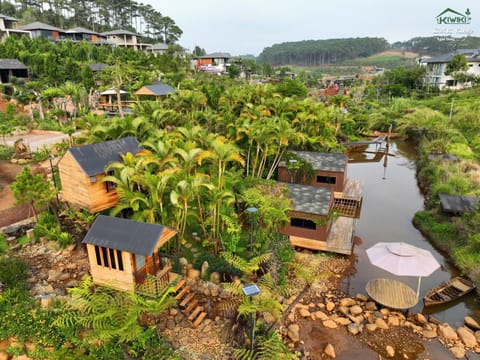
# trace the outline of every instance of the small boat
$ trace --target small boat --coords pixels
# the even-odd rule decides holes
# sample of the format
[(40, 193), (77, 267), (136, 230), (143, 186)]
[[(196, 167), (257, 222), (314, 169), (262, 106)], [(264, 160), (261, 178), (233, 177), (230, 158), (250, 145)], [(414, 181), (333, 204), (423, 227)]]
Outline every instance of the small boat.
[(469, 280), (461, 277), (456, 277), (444, 282), (436, 287), (428, 291), (424, 297), (424, 305), (429, 306), (441, 304), (449, 302), (457, 299), (467, 294), (475, 289), (475, 284)]

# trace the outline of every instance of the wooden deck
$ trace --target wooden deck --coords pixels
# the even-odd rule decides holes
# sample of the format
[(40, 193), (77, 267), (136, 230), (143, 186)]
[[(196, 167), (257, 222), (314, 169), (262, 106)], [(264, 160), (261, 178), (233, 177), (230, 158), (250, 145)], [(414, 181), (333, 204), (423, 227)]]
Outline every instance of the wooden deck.
[(334, 209), (342, 216), (354, 218), (359, 218), (361, 213), (362, 201), (362, 186), (361, 182), (357, 180), (347, 179), (343, 192), (334, 192)]
[(414, 290), (402, 282), (391, 279), (375, 279), (368, 282), (366, 286), (366, 291), (371, 298), (378, 303), (389, 308), (400, 310), (406, 310), (415, 306), (418, 302), (418, 298)]
[(386, 135), (381, 135), (371, 140), (361, 141), (352, 142), (344, 143), (342, 145), (347, 147), (356, 146), (360, 146), (374, 144), (378, 145), (381, 144), (386, 141), (387, 137)]
[(306, 238), (295, 236), (290, 236), (290, 241), (292, 245), (313, 250), (332, 252), (347, 255), (351, 255), (353, 250), (353, 229), (355, 220), (351, 218), (339, 217), (335, 221), (331, 228), (327, 241), (322, 241)]

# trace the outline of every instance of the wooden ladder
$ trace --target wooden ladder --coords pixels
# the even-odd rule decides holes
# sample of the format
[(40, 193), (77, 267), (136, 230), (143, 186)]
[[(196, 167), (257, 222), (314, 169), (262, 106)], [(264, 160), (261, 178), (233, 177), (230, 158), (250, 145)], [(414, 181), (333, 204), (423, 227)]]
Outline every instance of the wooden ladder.
[(195, 329), (199, 326), (207, 315), (208, 314), (204, 311), (204, 307), (199, 305), (198, 299), (195, 298), (195, 294), (187, 284), (183, 278), (175, 285), (175, 298), (179, 303), (179, 307), (183, 309), (181, 310), (188, 316), (188, 320), (192, 321), (192, 325)]

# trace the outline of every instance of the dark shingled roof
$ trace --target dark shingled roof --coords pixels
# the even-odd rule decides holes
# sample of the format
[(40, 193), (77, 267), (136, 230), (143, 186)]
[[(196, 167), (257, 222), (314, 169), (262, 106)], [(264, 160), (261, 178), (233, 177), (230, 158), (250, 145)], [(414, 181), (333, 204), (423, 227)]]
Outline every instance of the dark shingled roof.
[(89, 64), (89, 66), (92, 70), (94, 72), (102, 71), (108, 65), (101, 63), (97, 63), (93, 64)]
[(138, 141), (134, 136), (83, 146), (73, 147), (68, 150), (88, 176), (92, 176), (106, 172), (105, 171), (105, 167), (112, 162), (121, 160), (121, 155), (129, 152), (133, 154), (137, 153), (140, 149)]
[(55, 31), (64, 33), (65, 31), (59, 28), (40, 22), (37, 21), (26, 25), (20, 26), (19, 25), (18, 29), (23, 30), (44, 30)]
[(229, 58), (231, 57), (230, 53), (219, 52), (216, 52), (202, 56), (197, 57), (202, 59), (216, 58)]
[(432, 153), (428, 155), (428, 160), (440, 159), (441, 160), (448, 160), (453, 162), (457, 162), (458, 161), (458, 157), (456, 155), (452, 154), (436, 154)]
[(120, 35), (141, 36), (139, 34), (131, 32), (127, 30), (117, 29), (119, 30), (115, 30), (101, 33), (101, 35), (105, 36)]
[(174, 88), (167, 84), (166, 84), (158, 82), (151, 85), (147, 85), (143, 87), (146, 88), (156, 95), (157, 96), (162, 96), (167, 95), (171, 93), (175, 93), (176, 92)]
[(76, 28), (71, 28), (67, 30), (66, 29), (66, 33), (78, 33), (94, 35), (100, 35), (100, 33), (96, 32), (86, 28), (82, 27), (74, 27)]
[(162, 225), (139, 222), (127, 219), (124, 219), (103, 215), (98, 216), (83, 240), (82, 243), (118, 250), (145, 256), (151, 256), (160, 238), (165, 227)]
[(422, 63), (447, 63), (451, 61), (455, 55), (460, 54), (464, 54), (467, 59), (467, 61), (475, 61), (479, 62), (480, 60), (480, 49), (460, 49), (453, 52), (434, 57), (430, 58), (426, 58), (421, 60)]
[(1, 14), (0, 12), (0, 18), (2, 18), (8, 21), (19, 21), (15, 18), (11, 17), (7, 15)]
[(347, 164), (347, 155), (340, 153), (325, 153), (317, 152), (297, 151), (293, 151), (293, 153), (309, 162), (312, 166), (314, 170), (330, 171), (335, 172), (344, 172)]
[(459, 213), (472, 212), (476, 210), (478, 206), (479, 199), (478, 197), (464, 196), (460, 195), (456, 195), (438, 194), (441, 202), (442, 209), (446, 212)]
[(309, 186), (290, 183), (286, 183), (289, 189), (289, 197), (293, 202), (293, 206), (292, 210), (312, 214), (322, 215), (326, 216), (329, 212), (329, 207), (332, 194), (332, 190), (330, 188)]
[(23, 63), (16, 59), (0, 59), (0, 69), (27, 69), (27, 66), (23, 64)]

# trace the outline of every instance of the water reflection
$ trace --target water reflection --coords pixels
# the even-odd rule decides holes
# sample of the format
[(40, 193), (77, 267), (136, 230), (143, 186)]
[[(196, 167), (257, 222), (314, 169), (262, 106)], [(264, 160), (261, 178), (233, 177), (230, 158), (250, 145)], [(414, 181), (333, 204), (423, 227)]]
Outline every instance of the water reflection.
[[(356, 235), (362, 239), (362, 243), (355, 245), (353, 262), (356, 270), (345, 282), (344, 287), (348, 288), (350, 294), (365, 293), (366, 283), (372, 279), (379, 278), (387, 278), (401, 281), (416, 290), (418, 278), (414, 277), (399, 277), (371, 265), (364, 251), (378, 242), (405, 242), (430, 251), (442, 266), (430, 276), (422, 279), (420, 291), (420, 298), (430, 289), (436, 286), (441, 282), (458, 275), (458, 271), (432, 246), (412, 224), (412, 219), (415, 212), (422, 209), (424, 200), (421, 192), (417, 185), (415, 161), (415, 146), (400, 140), (393, 140), (388, 151), (389, 156), (384, 156), (382, 161), (369, 161), (379, 149), (372, 145), (364, 150), (374, 153), (350, 153), (349, 158), (356, 160), (348, 166), (348, 176), (353, 179), (361, 180), (363, 184), (363, 203), (362, 214), (356, 225)], [(476, 294), (474, 293), (449, 304), (424, 309), (422, 299), (412, 310), (416, 312), (424, 311), (425, 314), (432, 314), (441, 321), (445, 321), (453, 325), (463, 324), (463, 318), (468, 315), (480, 320), (480, 303), (475, 302)]]

